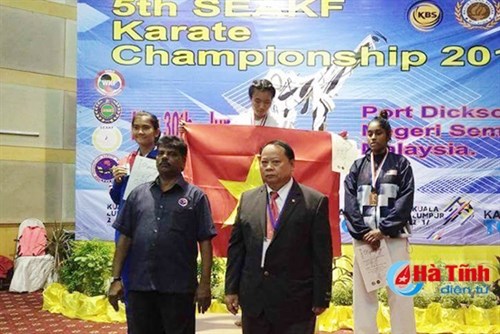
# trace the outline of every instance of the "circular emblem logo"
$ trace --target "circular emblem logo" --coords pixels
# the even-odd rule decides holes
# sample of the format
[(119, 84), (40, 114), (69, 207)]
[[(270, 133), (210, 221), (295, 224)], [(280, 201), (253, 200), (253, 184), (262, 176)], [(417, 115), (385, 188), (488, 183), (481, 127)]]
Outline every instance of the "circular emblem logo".
[(490, 29), (496, 25), (500, 20), (500, 3), (496, 3), (494, 4), (487, 0), (468, 0), (465, 4), (463, 0), (456, 4), (455, 11), (455, 16), (458, 22), (463, 26), (469, 29)]
[(182, 199), (181, 197), (178, 201), (178, 203), (181, 207), (185, 207), (188, 203), (188, 199), (187, 199), (183, 197)]
[(95, 80), (95, 87), (99, 93), (108, 96), (113, 96), (117, 95), (121, 93), (124, 87), (125, 83), (123, 76), (118, 72), (114, 70), (106, 70), (99, 72)]
[(409, 261), (398, 261), (391, 265), (387, 273), (386, 277), (386, 281), (389, 288), (396, 294), (403, 296), (410, 297), (416, 295), (423, 287), (423, 283), (421, 282), (416, 283), (416, 284), (411, 281), (411, 276), (410, 265)]
[(106, 97), (107, 98), (102, 98), (98, 100), (95, 104), (93, 109), (95, 117), (101, 122), (109, 124), (114, 122), (120, 117), (122, 110), (121, 106), (118, 101), (112, 98)]
[(112, 152), (118, 149), (122, 143), (122, 135), (120, 131), (117, 127), (111, 126), (102, 126), (95, 129), (92, 135), (92, 142), (95, 148), (103, 152)]
[(98, 181), (107, 183), (113, 181), (113, 176), (111, 168), (118, 165), (118, 158), (112, 155), (106, 154), (102, 154), (104, 155), (100, 155), (93, 160), (91, 168), (91, 172), (94, 178)]
[(411, 24), (418, 30), (426, 32), (433, 30), (436, 26), (440, 24), (443, 18), (443, 13), (441, 9), (438, 5), (433, 2), (429, 1), (420, 1), (411, 6), (408, 12), (408, 18)]

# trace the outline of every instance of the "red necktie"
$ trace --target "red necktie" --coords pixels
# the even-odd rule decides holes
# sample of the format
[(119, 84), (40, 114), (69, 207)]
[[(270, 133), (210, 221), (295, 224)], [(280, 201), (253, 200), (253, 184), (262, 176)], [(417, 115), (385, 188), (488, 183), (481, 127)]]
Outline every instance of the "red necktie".
[(275, 228), (274, 228), (272, 220), (275, 220), (273, 221), (277, 228), (277, 224), (279, 216), (279, 208), (277, 204), (276, 200), (279, 196), (277, 192), (271, 190), (270, 195), (270, 201), (269, 205), (272, 216), (273, 219), (270, 218), (272, 217), (268, 217), (267, 222), (267, 238), (272, 240), (274, 232)]

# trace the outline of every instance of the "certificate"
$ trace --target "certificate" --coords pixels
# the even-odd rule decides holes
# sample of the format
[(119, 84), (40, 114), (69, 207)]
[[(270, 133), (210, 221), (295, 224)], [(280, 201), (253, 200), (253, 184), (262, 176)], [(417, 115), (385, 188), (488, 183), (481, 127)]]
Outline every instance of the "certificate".
[(131, 191), (141, 184), (155, 180), (158, 175), (158, 171), (156, 165), (156, 160), (140, 156), (136, 156), (133, 167), (128, 180), (127, 186), (124, 193), (124, 199), (128, 199), (127, 198)]
[(357, 159), (359, 155), (356, 143), (354, 140), (345, 139), (337, 134), (331, 133), (332, 149), (332, 170), (341, 173), (346, 174), (348, 173), (353, 162)]
[(366, 243), (356, 242), (354, 249), (356, 260), (356, 264), (358, 265), (367, 291), (370, 292), (386, 286), (386, 275), (392, 263), (386, 241), (383, 238), (380, 242), (380, 247), (374, 251), (369, 244)]

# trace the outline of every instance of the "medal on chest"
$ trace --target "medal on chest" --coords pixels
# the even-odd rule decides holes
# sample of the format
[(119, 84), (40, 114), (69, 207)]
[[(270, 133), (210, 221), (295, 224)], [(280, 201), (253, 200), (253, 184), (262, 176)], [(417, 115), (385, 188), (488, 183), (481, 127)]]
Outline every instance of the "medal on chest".
[(369, 205), (372, 206), (377, 206), (378, 202), (378, 194), (377, 194), (375, 189), (372, 189), (369, 196)]
[(388, 150), (387, 149), (384, 157), (382, 161), (376, 169), (375, 166), (374, 155), (372, 151), (371, 156), (371, 191), (369, 197), (369, 205), (372, 206), (377, 206), (378, 204), (378, 195), (376, 186), (377, 180), (381, 172), (383, 166), (386, 160), (388, 154)]

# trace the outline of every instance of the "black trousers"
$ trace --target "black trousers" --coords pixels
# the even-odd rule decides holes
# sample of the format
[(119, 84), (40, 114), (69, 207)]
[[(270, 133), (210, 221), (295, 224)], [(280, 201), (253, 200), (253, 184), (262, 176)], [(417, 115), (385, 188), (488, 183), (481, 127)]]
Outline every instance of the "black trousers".
[(194, 294), (177, 294), (153, 292), (128, 291), (128, 302), (130, 310), (130, 319), (128, 319), (129, 333), (134, 334), (161, 334), (165, 333), (172, 334), (195, 334), (195, 313)]
[(266, 318), (265, 313), (261, 313), (258, 317), (246, 316), (243, 310), (242, 317), (242, 326), (243, 334), (314, 334), (316, 321), (316, 317), (311, 311), (311, 318), (297, 322), (289, 323), (290, 322), (276, 323), (272, 323)]

